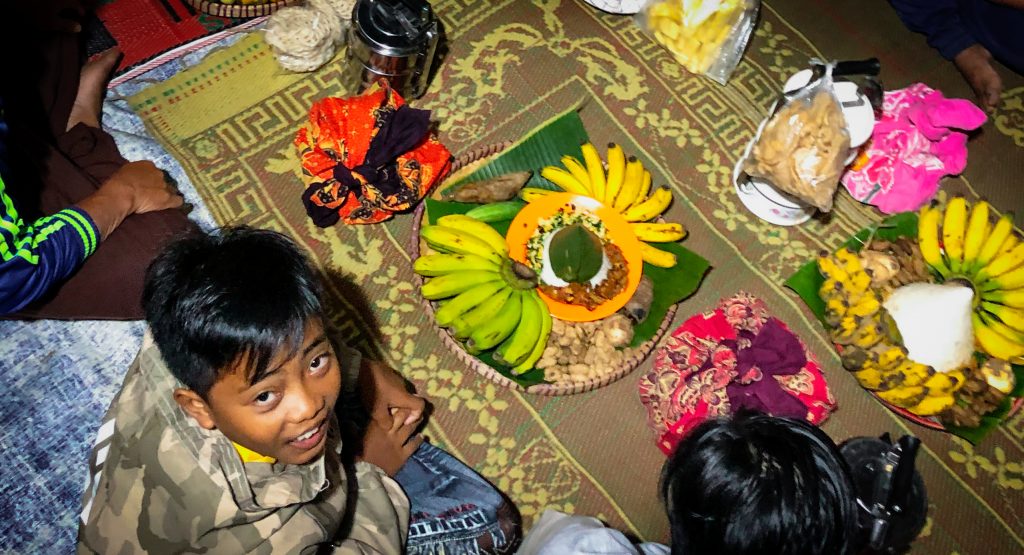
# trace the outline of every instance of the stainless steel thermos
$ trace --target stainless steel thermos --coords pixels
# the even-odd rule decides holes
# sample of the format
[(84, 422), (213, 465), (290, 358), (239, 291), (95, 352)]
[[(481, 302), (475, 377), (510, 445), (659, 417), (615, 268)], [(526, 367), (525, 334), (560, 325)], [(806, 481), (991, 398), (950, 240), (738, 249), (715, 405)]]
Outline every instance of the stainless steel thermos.
[(349, 30), (347, 55), (361, 91), (381, 77), (388, 79), (392, 87), (404, 97), (413, 98), (421, 96), (425, 91), (436, 53), (439, 36), (439, 24), (427, 0), (359, 0), (355, 5)]

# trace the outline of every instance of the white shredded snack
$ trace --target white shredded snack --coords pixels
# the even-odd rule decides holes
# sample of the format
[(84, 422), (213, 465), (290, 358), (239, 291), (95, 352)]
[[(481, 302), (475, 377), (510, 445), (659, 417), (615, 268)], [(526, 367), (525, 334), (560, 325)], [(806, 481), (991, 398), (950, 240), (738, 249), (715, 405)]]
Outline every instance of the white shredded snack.
[(263, 38), (271, 47), (279, 64), (286, 70), (298, 72), (307, 72), (316, 70), (332, 58), (335, 51), (335, 44), (344, 41), (343, 29), (346, 21), (339, 14), (340, 5), (344, 3), (337, 0), (311, 0), (307, 6), (287, 7), (279, 10), (270, 16)]

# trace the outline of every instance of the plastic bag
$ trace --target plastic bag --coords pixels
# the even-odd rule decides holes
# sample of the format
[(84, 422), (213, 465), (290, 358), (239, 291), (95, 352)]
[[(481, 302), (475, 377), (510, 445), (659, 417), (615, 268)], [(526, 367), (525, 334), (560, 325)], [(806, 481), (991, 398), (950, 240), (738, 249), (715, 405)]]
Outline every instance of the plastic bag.
[(707, 76), (724, 86), (741, 59), (756, 22), (760, 0), (649, 0), (636, 16), (636, 22), (641, 28), (672, 53), (676, 60), (692, 73)]
[(826, 65), (820, 78), (813, 80), (806, 86), (785, 95), (771, 115), (761, 127), (743, 165), (743, 169), (749, 176), (767, 180), (778, 189), (824, 212), (831, 211), (834, 196), (850, 150), (850, 138), (842, 107), (833, 90), (832, 65)]

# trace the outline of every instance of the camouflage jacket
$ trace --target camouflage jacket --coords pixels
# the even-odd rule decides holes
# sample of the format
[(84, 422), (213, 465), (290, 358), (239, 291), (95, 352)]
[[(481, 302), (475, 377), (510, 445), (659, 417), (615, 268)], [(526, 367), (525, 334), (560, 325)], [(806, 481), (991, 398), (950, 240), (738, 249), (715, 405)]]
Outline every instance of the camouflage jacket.
[[(355, 464), (355, 486), (340, 465), (337, 421), (333, 423), (324, 456), (304, 466), (253, 462), (243, 463), (232, 442), (217, 430), (205, 430), (181, 410), (171, 395), (178, 385), (148, 335), (104, 418), (90, 460), (89, 483), (85, 491), (77, 545), (77, 553), (265, 553), (400, 554), (403, 550), (409, 519), (409, 503), (398, 484), (377, 467), (363, 462)], [(339, 353), (346, 377), (357, 374), (359, 354)], [(354, 494), (354, 507), (346, 506), (350, 494)]]

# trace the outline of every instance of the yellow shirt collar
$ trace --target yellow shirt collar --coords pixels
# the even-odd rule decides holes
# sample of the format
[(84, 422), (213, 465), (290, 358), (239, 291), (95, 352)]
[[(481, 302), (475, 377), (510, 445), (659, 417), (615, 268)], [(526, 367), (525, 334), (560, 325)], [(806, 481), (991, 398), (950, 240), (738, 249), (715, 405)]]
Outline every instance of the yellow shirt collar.
[(272, 457), (264, 456), (237, 443), (233, 442), (232, 443), (244, 463), (255, 462), (260, 462), (272, 464), (276, 463), (276, 459)]

